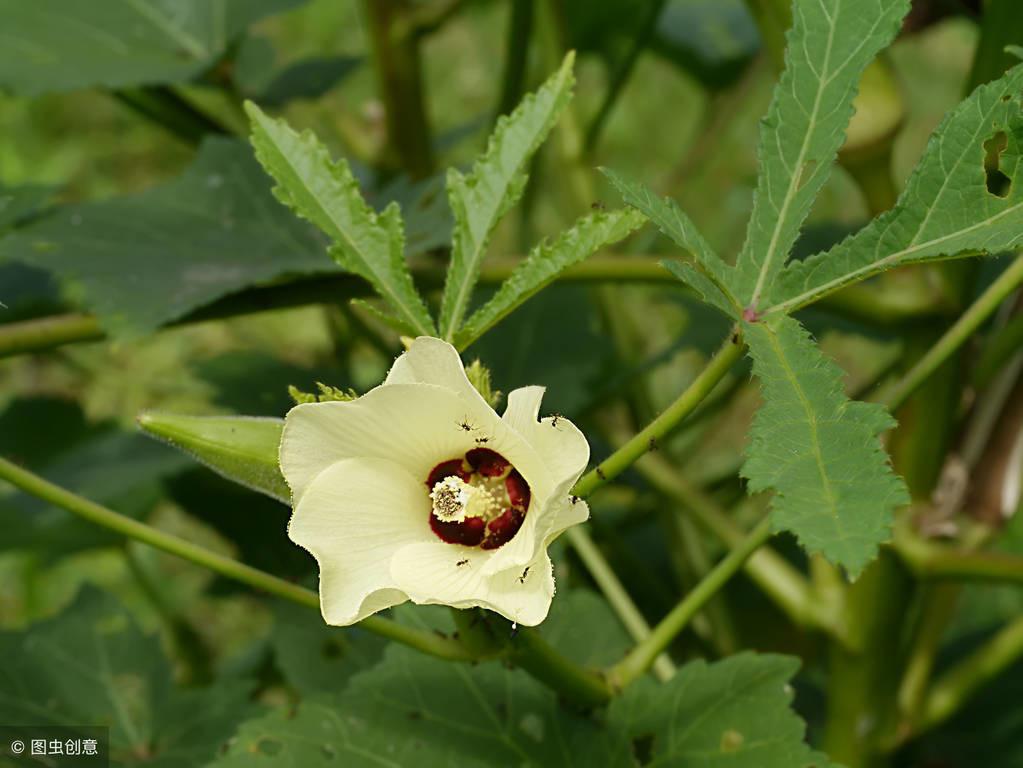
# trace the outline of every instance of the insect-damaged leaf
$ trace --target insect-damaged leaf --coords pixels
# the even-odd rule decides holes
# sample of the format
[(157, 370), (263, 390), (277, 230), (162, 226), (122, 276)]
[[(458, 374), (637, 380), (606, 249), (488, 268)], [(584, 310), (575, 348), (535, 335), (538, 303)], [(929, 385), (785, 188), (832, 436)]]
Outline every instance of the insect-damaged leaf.
[(773, 489), (772, 520), (774, 529), (792, 531), (809, 552), (819, 552), (854, 576), (874, 557), (880, 543), (889, 539), (893, 509), (909, 501), (904, 482), (892, 472), (878, 435), (895, 424), (883, 406), (848, 400), (842, 390), (841, 369), (823, 355), (804, 328), (794, 318), (782, 316), (762, 322), (744, 324), (755, 375), (760, 379), (764, 402), (755, 418), (742, 474), (748, 479), (750, 492)]
[(894, 208), (878, 217), (861, 231), (825, 252), (789, 265), (779, 277), (771, 293), (777, 311), (791, 311), (851, 283), (899, 265), (974, 252), (997, 252), (1018, 246), (1023, 240), (1023, 166), (1020, 161), (1023, 139), (1023, 68), (1020, 64), (998, 80), (979, 88), (946, 117), (930, 140), (926, 150)]

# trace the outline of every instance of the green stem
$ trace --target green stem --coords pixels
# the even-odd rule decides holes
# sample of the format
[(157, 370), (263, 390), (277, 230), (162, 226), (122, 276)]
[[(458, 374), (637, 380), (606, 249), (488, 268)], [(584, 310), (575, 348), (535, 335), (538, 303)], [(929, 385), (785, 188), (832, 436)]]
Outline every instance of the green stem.
[[(58, 486), (0, 457), (0, 478), (31, 495), (53, 504), (95, 524), (177, 556), (259, 590), (319, 610), (319, 597), (315, 592), (282, 579), (113, 511)], [(456, 641), (432, 633), (403, 626), (393, 621), (378, 617), (369, 617), (358, 624), (361, 628), (415, 648), (431, 655), (450, 660), (473, 660), (472, 655)]]
[[(792, 621), (801, 626), (814, 627), (841, 639), (844, 633), (838, 622), (841, 604), (824, 605), (817, 601), (807, 579), (773, 549), (765, 545), (744, 563), (744, 570), (758, 586)], [(690, 515), (701, 526), (729, 547), (739, 546), (746, 534), (715, 502), (697, 489), (691, 487), (679, 472), (659, 457), (651, 454), (643, 457), (634, 467), (657, 490), (678, 502), (686, 514)]]
[(589, 495), (625, 470), (672, 432), (684, 419), (694, 411), (724, 377), (734, 363), (742, 357), (745, 347), (737, 333), (728, 338), (703, 370), (686, 390), (664, 411), (648, 425), (578, 481), (573, 490), (574, 494), (584, 497)]
[(510, 0), (510, 16), (507, 34), (501, 90), (495, 117), (511, 113), (520, 101), (525, 91), (525, 84), (530, 37), (533, 24), (534, 0)]
[[(651, 629), (613, 570), (584, 527), (574, 527), (565, 532), (566, 537), (614, 611), (634, 641), (641, 643), (647, 640), (651, 634)], [(654, 663), (654, 672), (661, 681), (669, 680), (675, 673), (675, 666), (667, 654), (659, 654)]]
[(882, 392), (876, 399), (892, 410), (897, 409), (947, 360), (956, 352), (998, 307), (1004, 299), (1023, 282), (1023, 258), (1018, 257), (977, 299), (896, 385)]
[(942, 723), (960, 709), (979, 688), (1005, 671), (1023, 657), (1023, 617), (1007, 624), (982, 646), (939, 678), (932, 687), (926, 699), (922, 715), (906, 738), (916, 736)]
[[(166, 326), (172, 327), (228, 317), (319, 303), (328, 303), (372, 295), (368, 283), (355, 275), (339, 274), (334, 276), (321, 275), (284, 281), (267, 286), (253, 287), (222, 298), (195, 310)], [(86, 314), (73, 313), (0, 325), (0, 357), (45, 350), (66, 344), (103, 340), (106, 334), (97, 318)], [(816, 306), (832, 308), (845, 315), (885, 325), (933, 315), (940, 310), (927, 295), (908, 295), (904, 292), (882, 291), (857, 285), (826, 297)], [(677, 284), (677, 280), (653, 258), (636, 255), (595, 257), (567, 269), (557, 277), (559, 281), (577, 283), (623, 282)], [(499, 284), (509, 276), (520, 260), (511, 258), (494, 258), (482, 267), (479, 283), (487, 285)], [(444, 283), (445, 266), (420, 262), (411, 269), (417, 282), (428, 288), (436, 288)]]
[(112, 96), (134, 111), (164, 128), (188, 144), (198, 145), (205, 136), (212, 134), (223, 135), (232, 133), (224, 125), (205, 113), (199, 110), (168, 86), (148, 86), (140, 88), (114, 91)]
[(946, 546), (909, 535), (896, 537), (895, 549), (917, 575), (924, 578), (1015, 583), (1023, 583), (1023, 557), (992, 551), (977, 551)]
[(78, 313), (53, 316), (2, 325), (0, 325), (0, 357), (17, 355), (52, 348), (71, 343), (100, 340), (105, 338), (105, 333), (96, 317)]
[(920, 597), (922, 606), (920, 619), (915, 623), (913, 644), (907, 659), (897, 697), (898, 708), (901, 720), (895, 725), (892, 739), (898, 743), (908, 729), (904, 724), (913, 722), (924, 705), (927, 689), (941, 645), (943, 633), (956, 611), (961, 586), (954, 584), (924, 586)]
[(650, 637), (640, 643), (620, 662), (611, 669), (609, 676), (617, 686), (624, 687), (647, 671), (656, 657), (664, 651), (689, 622), (726, 583), (741, 569), (748, 558), (771, 537), (770, 520), (765, 517), (725, 558), (720, 561), (652, 631)]
[(414, 179), (426, 178), (432, 172), (434, 163), (431, 133), (422, 88), (422, 76), (417, 37), (404, 20), (414, 9), (406, 0), (389, 0), (385, 2), (367, 0), (362, 4), (369, 29), (378, 84), (385, 105), (389, 147), (393, 152), (399, 166)]
[(616, 692), (602, 673), (570, 662), (546, 642), (535, 629), (522, 629), (512, 641), (509, 659), (537, 679), (541, 680), (578, 703), (586, 705), (598, 705), (606, 703)]
[(587, 129), (584, 142), (584, 152), (588, 155), (592, 154), (608, 118), (632, 72), (640, 55), (647, 46), (656, 28), (658, 19), (665, 4), (665, 0), (648, 0), (648, 7), (646, 15), (628, 51), (613, 73), (608, 89), (597, 113)]

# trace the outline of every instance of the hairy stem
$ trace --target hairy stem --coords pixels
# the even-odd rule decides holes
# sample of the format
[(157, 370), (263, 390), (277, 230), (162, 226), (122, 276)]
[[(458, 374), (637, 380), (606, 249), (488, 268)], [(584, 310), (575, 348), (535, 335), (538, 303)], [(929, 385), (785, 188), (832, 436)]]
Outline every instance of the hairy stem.
[(748, 558), (771, 537), (770, 520), (765, 518), (700, 581), (685, 597), (652, 631), (650, 637), (640, 643), (620, 662), (610, 670), (609, 676), (617, 686), (624, 687), (648, 670), (656, 657), (665, 650), (690, 621), (725, 584), (741, 569)]

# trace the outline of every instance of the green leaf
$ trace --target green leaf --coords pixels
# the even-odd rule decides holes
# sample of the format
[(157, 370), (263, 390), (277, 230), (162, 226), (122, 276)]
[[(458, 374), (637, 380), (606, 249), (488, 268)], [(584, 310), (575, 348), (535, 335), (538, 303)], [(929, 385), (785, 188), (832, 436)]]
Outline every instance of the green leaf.
[(240, 416), (195, 416), (149, 412), (138, 416), (139, 425), (145, 432), (188, 454), (226, 478), (290, 505), (290, 493), (281, 473), (278, 461), (278, 451), (284, 423), (282, 419)]
[(736, 316), (736, 306), (733, 299), (728, 295), (712, 280), (690, 263), (678, 261), (662, 261), (661, 264), (681, 281), (698, 294), (704, 302), (715, 307), (733, 320)]
[[(468, 667), (430, 658), (404, 647), (391, 644), (378, 666), (355, 676), (340, 697), (315, 697), (304, 702), (295, 713), (285, 708), (242, 725), (226, 756), (210, 768), (277, 766), (325, 767), (330, 766), (404, 766), (478, 768), (497, 765), (536, 766), (635, 766), (628, 741), (621, 734), (601, 727), (596, 721), (563, 705), (554, 693), (522, 672), (493, 662)], [(621, 655), (628, 641), (604, 602), (593, 595), (570, 593), (560, 597), (543, 629), (545, 637), (581, 663), (605, 663)], [(448, 632), (453, 629), (448, 613), (416, 608), (398, 613), (423, 628)]]
[(620, 728), (641, 743), (650, 740), (651, 759), (643, 765), (712, 768), (826, 768), (832, 764), (825, 756), (813, 752), (804, 742), (805, 725), (791, 709), (792, 690), (788, 682), (799, 668), (799, 660), (788, 657), (744, 652), (712, 664), (699, 660), (688, 663), (667, 684), (659, 685), (646, 678), (629, 687), (611, 704), (608, 719), (611, 726)]
[[(931, 137), (924, 155), (911, 176), (895, 207), (828, 251), (789, 265), (779, 277), (772, 294), (775, 311), (790, 311), (810, 303), (846, 285), (899, 265), (978, 252), (992, 253), (1011, 249), (1023, 242), (1023, 110), (1020, 93), (1023, 88), (1023, 64), (1009, 71), (1004, 77), (980, 88), (951, 112)], [(996, 158), (985, 168), (985, 155), (989, 149)]]
[(575, 55), (568, 53), (560, 69), (534, 94), (527, 95), (510, 116), (500, 118), (484, 153), (475, 163), (468, 177), (453, 168), (448, 173), (448, 196), (455, 223), (453, 234), (451, 259), (441, 303), (440, 330), (443, 339), (454, 339), (470, 302), (491, 233), (502, 217), (520, 199), (526, 183), (528, 162), (540, 146), (570, 99), (574, 81), (572, 70)]
[(304, 0), (106, 0), (96, 3), (82, 3), (75, 0), (0, 0), (0, 89), (24, 95), (99, 86), (112, 88), (187, 81), (213, 64), (240, 32), (257, 19), (300, 6)]
[(890, 537), (893, 509), (910, 501), (903, 481), (893, 473), (880, 443), (879, 434), (895, 425), (894, 420), (881, 405), (850, 401), (842, 391), (842, 371), (822, 354), (805, 329), (793, 318), (782, 316), (763, 322), (743, 324), (755, 375), (761, 380), (763, 403), (755, 418), (742, 474), (748, 479), (750, 492), (774, 489), (771, 514), (774, 529), (792, 531), (809, 552), (819, 552), (855, 577), (876, 554), (879, 544)]
[(268, 180), (244, 143), (214, 137), (204, 142), (194, 162), (180, 178), (133, 196), (62, 207), (0, 239), (0, 258), (47, 269), (59, 277), (101, 320), (108, 332), (124, 335), (150, 331), (226, 294), (289, 274), (337, 271), (323, 255), (323, 241), (315, 231), (277, 205), (270, 193)]
[(704, 297), (706, 301), (716, 306), (728, 315), (738, 318), (742, 309), (740, 303), (730, 294), (731, 268), (723, 262), (686, 214), (680, 210), (674, 200), (658, 197), (644, 185), (626, 179), (610, 169), (601, 169), (618, 191), (626, 203), (640, 210), (668, 237), (677, 245), (691, 254), (703, 274), (698, 276), (692, 275), (693, 267), (673, 262), (664, 263), (666, 267)]
[(398, 313), (398, 318), (409, 331), (425, 335), (436, 335), (436, 330), (425, 305), (414, 287), (404, 256), (404, 236), (402, 220), (397, 205), (391, 203), (379, 215), (368, 206), (359, 191), (358, 184), (345, 160), (332, 161), (328, 151), (311, 132), (296, 133), (283, 119), (270, 119), (253, 103), (247, 102), (245, 106), (252, 125), (252, 143), (259, 161), (276, 182), (274, 194), (281, 202), (325, 232), (334, 242), (330, 254), (343, 268), (365, 278)]
[(455, 337), (457, 346), (462, 350), (544, 287), (554, 281), (558, 274), (566, 268), (582, 261), (597, 250), (623, 239), (646, 221), (637, 211), (593, 212), (577, 221), (575, 225), (552, 240), (543, 242), (534, 248), (503, 283), (494, 296), (471, 316)]
[[(0, 415), (0, 455), (8, 455), (51, 481), (136, 519), (148, 515), (162, 498), (164, 480), (188, 467), (187, 459), (138, 435), (121, 431), (109, 423), (89, 425), (77, 405), (45, 398), (14, 400)], [(78, 518), (65, 510), (4, 485), (0, 490), (0, 551), (18, 550), (33, 551), (45, 559), (118, 544), (124, 538)]]
[(97, 724), (109, 726), (112, 765), (160, 768), (190, 768), (207, 763), (233, 732), (238, 722), (252, 714), (248, 682), (222, 682), (208, 689), (179, 690), (173, 686), (173, 669), (161, 652), (159, 639), (142, 635), (129, 615), (110, 596), (86, 587), (68, 610), (54, 618), (31, 626), (23, 632), (0, 632), (0, 653), (5, 661), (0, 667), (0, 721), (10, 724), (63, 725)]
[(827, 179), (853, 111), (852, 103), (861, 74), (867, 65), (894, 37), (909, 6), (908, 0), (861, 0), (852, 3), (839, 0), (795, 0), (793, 27), (787, 35), (786, 66), (761, 129), (759, 142), (760, 174), (745, 243), (737, 261), (733, 292), (745, 306), (760, 307), (776, 275), (781, 271), (815, 198)]
[(304, 696), (316, 693), (335, 693), (343, 690), (352, 675), (376, 665), (382, 658), (385, 641), (356, 626), (341, 628), (326, 625), (319, 613), (291, 602), (279, 601), (273, 605), (274, 622), (270, 637), (270, 644), (277, 665), (286, 681)]

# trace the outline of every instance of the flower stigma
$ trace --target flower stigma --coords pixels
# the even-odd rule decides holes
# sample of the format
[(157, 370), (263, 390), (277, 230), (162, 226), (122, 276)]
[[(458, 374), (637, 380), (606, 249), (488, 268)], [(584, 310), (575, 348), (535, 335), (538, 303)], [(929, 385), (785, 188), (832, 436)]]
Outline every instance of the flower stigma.
[(463, 458), (454, 458), (437, 464), (430, 473), (426, 483), (431, 501), (430, 526), (434, 533), (445, 542), (488, 549), (495, 549), (510, 541), (522, 526), (531, 498), (530, 488), (520, 473), (501, 454), (486, 448), (476, 448), (466, 452)]

